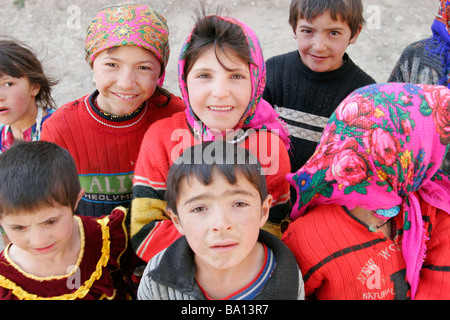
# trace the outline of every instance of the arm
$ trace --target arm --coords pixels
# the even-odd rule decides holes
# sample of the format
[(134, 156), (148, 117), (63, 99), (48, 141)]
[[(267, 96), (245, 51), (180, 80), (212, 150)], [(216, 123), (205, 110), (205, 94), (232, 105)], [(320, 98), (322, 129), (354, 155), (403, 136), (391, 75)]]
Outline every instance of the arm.
[(272, 195), (273, 199), (272, 205), (269, 214), (269, 219), (263, 227), (263, 229), (280, 238), (282, 233), (282, 222), (288, 218), (290, 207), (290, 185), (285, 176), (290, 172), (290, 163), (288, 153), (284, 144), (278, 136), (265, 130), (259, 130), (254, 134), (250, 134), (247, 146), (250, 152), (257, 156), (263, 168), (266, 179), (268, 193)]
[(131, 207), (131, 224), (130, 228), (131, 240), (133, 247), (140, 258), (147, 262), (157, 253), (168, 246), (180, 236), (169, 217), (166, 208), (165, 194), (166, 186), (166, 178), (169, 168), (171, 162), (164, 150), (163, 146), (159, 145), (158, 140), (151, 136), (154, 134), (150, 130), (144, 138), (136, 165), (133, 181), (133, 197)]

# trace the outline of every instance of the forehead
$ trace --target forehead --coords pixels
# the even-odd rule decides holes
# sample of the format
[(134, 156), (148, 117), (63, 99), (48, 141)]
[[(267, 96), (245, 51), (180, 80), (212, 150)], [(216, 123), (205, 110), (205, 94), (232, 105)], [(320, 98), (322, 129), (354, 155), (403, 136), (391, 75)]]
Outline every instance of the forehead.
[(197, 58), (193, 63), (193, 68), (200, 67), (209, 66), (210, 68), (215, 65), (219, 64), (223, 67), (222, 65), (232, 69), (237, 67), (248, 70), (249, 68), (248, 62), (238, 55), (237, 51), (232, 48), (228, 47), (223, 48), (215, 48), (211, 45), (204, 48), (199, 54)]
[(96, 59), (107, 59), (109, 58), (126, 61), (146, 61), (155, 63), (159, 63), (159, 61), (155, 55), (150, 51), (146, 49), (136, 46), (132, 46), (119, 46), (110, 48), (102, 51), (97, 55)]
[(226, 176), (217, 169), (213, 167), (211, 184), (205, 185), (198, 177), (193, 174), (184, 178), (180, 181), (178, 203), (181, 203), (192, 198), (198, 197), (214, 199), (220, 199), (226, 196), (241, 194), (249, 196), (259, 197), (259, 192), (255, 186), (246, 178), (244, 174), (240, 172), (236, 172), (236, 183), (233, 184), (229, 182)]

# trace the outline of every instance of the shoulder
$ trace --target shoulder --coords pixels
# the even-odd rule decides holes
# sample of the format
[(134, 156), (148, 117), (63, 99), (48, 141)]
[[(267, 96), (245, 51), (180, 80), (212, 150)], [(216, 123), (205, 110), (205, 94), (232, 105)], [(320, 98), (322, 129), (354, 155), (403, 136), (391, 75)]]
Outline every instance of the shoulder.
[(362, 86), (376, 83), (376, 81), (365, 71), (362, 68), (355, 64), (353, 60), (346, 54), (347, 56), (347, 64), (349, 64), (348, 72), (347, 73), (347, 77), (348, 77), (354, 81), (360, 86)]
[(319, 239), (328, 238), (330, 227), (335, 228), (336, 220), (340, 220), (340, 218), (345, 212), (341, 206), (336, 204), (327, 204), (316, 206), (305, 214), (289, 224), (289, 227), (283, 235), (283, 242), (289, 245), (294, 244), (307, 245), (307, 243), (314, 242)]
[(70, 118), (74, 115), (79, 113), (80, 108), (85, 105), (86, 101), (90, 95), (86, 95), (78, 99), (65, 104), (62, 106), (54, 110), (52, 109), (50, 110), (48, 120), (47, 118), (46, 123), (61, 123), (59, 122), (69, 116)]

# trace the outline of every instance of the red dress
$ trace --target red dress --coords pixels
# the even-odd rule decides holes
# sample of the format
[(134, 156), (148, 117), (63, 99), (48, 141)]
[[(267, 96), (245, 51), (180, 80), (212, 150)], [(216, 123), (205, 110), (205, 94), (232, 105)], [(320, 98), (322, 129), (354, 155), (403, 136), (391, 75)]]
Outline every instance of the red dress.
[(37, 277), (24, 271), (10, 259), (9, 254), (10, 243), (0, 254), (0, 300), (67, 300), (82, 299), (89, 300), (112, 299), (129, 299), (133, 294), (133, 288), (127, 285), (128, 281), (124, 280), (128, 277), (122, 270), (130, 270), (135, 260), (134, 252), (128, 248), (128, 238), (125, 223), (125, 210), (118, 208), (113, 211), (111, 215), (100, 218), (77, 216), (81, 239), (81, 247), (76, 267), (66, 275), (43, 277)]

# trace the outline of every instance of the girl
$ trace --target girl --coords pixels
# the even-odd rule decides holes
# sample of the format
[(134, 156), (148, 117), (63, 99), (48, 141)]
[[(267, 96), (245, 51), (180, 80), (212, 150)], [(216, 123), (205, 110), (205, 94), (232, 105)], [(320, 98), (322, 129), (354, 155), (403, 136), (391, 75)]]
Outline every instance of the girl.
[(183, 101), (162, 88), (165, 70), (169, 57), (169, 31), (165, 19), (146, 5), (136, 4), (125, 4), (105, 8), (99, 11), (88, 27), (85, 45), (86, 51), (86, 59), (92, 69), (97, 90), (60, 108), (43, 128), (43, 139), (54, 142), (70, 151), (76, 162), (81, 185), (86, 191), (79, 204), (77, 214), (97, 217), (109, 212), (115, 207), (120, 205), (128, 208), (131, 202), (132, 177), (142, 138), (149, 126), (157, 120), (167, 117), (185, 109)]
[(282, 123), (270, 105), (261, 98), (265, 82), (265, 64), (257, 38), (253, 31), (241, 22), (232, 18), (216, 16), (210, 16), (199, 19), (184, 45), (179, 62), (179, 81), (183, 99), (187, 106), (186, 110), (167, 119), (160, 121), (151, 127), (144, 138), (134, 177), (131, 225), (132, 240), (139, 256), (147, 261), (155, 254), (169, 245), (180, 236), (168, 217), (165, 200), (166, 180), (170, 165), (175, 161), (184, 149), (204, 141), (219, 139), (225, 139), (231, 143), (241, 144), (253, 152), (264, 166), (269, 192), (274, 199), (266, 229), (280, 237), (281, 233), (281, 223), (288, 209), (289, 187), (285, 177), (290, 168), (287, 150), (290, 141)]
[(450, 143), (448, 109), (450, 105), (450, 90), (443, 86), (403, 84), (392, 83), (368, 86), (357, 90), (344, 100), (332, 116), (327, 125), (314, 155), (298, 172), (288, 177), (298, 193), (297, 201), (291, 214), (292, 221), (282, 238), (295, 254), (304, 278), (306, 296), (323, 299), (449, 299), (450, 278), (448, 274), (450, 263), (450, 178), (439, 169), (447, 147)]
[(10, 148), (14, 141), (35, 141), (40, 140), (42, 124), (52, 113), (55, 107), (55, 103), (51, 96), (51, 88), (58, 83), (51, 79), (44, 74), (42, 65), (31, 50), (17, 41), (9, 39), (2, 39), (0, 42), (0, 122), (2, 125), (0, 128), (0, 154)]

